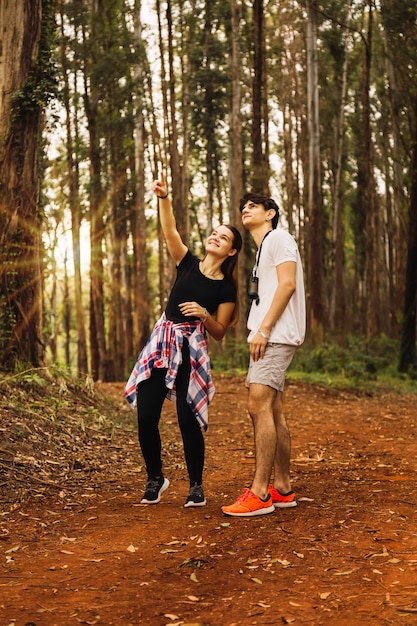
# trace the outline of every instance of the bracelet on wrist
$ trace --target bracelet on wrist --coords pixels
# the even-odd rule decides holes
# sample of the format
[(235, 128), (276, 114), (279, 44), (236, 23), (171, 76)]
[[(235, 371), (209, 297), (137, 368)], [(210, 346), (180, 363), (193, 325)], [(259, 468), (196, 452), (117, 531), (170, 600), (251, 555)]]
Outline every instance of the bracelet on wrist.
[(204, 323), (205, 323), (207, 319), (208, 315), (208, 312), (206, 308), (205, 307), (205, 312), (204, 317), (200, 318), (203, 324)]
[(270, 334), (267, 334), (263, 332), (263, 331), (259, 329), (258, 332), (264, 339), (268, 339), (270, 338)]
[(168, 197), (168, 193), (164, 196), (158, 196), (159, 199), (166, 199)]

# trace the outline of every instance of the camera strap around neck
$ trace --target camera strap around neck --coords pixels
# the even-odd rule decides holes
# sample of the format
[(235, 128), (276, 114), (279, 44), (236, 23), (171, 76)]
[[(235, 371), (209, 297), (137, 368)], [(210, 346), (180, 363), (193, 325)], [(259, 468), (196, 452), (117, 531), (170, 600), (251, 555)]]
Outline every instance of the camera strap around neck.
[(257, 271), (259, 264), (260, 257), (263, 244), (266, 238), (272, 231), (273, 230), (268, 230), (265, 234), (263, 238), (258, 251), (257, 252), (256, 257), (255, 264), (252, 271), (252, 275), (257, 278)]

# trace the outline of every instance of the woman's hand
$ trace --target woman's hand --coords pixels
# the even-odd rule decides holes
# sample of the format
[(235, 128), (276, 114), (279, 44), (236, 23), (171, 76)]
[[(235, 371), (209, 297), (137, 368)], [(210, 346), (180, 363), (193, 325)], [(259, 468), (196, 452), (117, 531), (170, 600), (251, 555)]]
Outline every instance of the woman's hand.
[(179, 305), (182, 314), (187, 317), (195, 317), (200, 319), (203, 323), (207, 331), (215, 340), (220, 341), (224, 337), (227, 328), (232, 317), (235, 305), (234, 303), (221, 303), (215, 313), (210, 314), (205, 307), (203, 307), (196, 302), (184, 302)]
[(160, 172), (160, 179), (156, 181), (153, 182), (152, 189), (155, 194), (161, 199), (166, 198), (168, 194), (164, 176), (163, 172)]
[(208, 314), (206, 308), (201, 306), (196, 302), (185, 302), (178, 305), (182, 314), (187, 317), (197, 317), (204, 321), (206, 320)]

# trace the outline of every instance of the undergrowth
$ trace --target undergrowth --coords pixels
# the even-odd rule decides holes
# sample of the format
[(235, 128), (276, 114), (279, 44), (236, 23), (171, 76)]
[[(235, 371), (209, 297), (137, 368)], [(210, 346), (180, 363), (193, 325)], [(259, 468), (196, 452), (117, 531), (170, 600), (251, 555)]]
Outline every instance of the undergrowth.
[[(342, 344), (326, 341), (318, 345), (307, 342), (296, 351), (293, 361), (289, 369), (287, 378), (335, 388), (352, 388), (373, 392), (396, 391), (402, 393), (417, 393), (417, 367), (404, 374), (397, 371), (399, 348), (399, 342), (382, 336), (367, 343), (361, 338), (350, 336)], [(229, 372), (244, 375), (249, 358), (248, 345), (235, 343), (231, 338), (222, 350), (211, 349), (211, 358), (214, 371)]]

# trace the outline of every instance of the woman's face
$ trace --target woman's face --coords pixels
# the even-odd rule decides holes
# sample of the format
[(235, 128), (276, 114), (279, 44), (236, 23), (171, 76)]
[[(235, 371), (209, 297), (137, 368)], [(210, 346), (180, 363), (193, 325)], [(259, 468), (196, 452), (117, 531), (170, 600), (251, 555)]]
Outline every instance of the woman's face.
[(225, 225), (221, 225), (215, 229), (207, 239), (205, 247), (207, 252), (214, 253), (219, 256), (226, 257), (236, 253), (236, 250), (233, 248), (234, 244), (234, 236), (232, 231)]

